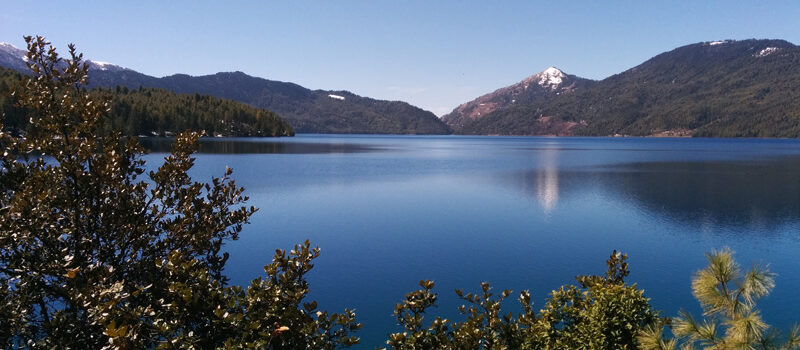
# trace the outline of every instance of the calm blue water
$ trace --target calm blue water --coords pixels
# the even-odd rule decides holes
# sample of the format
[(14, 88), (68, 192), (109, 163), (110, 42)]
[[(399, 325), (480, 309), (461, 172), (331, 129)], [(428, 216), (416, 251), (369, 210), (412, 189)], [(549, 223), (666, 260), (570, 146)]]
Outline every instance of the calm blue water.
[[(206, 139), (192, 174), (199, 180), (222, 174), (226, 165), (232, 167), (237, 184), (245, 187), (251, 204), (260, 208), (238, 240), (226, 246), (231, 255), (227, 271), (233, 282), (243, 284), (260, 275), (276, 248), (287, 248), (308, 238), (323, 250), (310, 277), (312, 299), (331, 312), (355, 307), (360, 323), (363, 348), (383, 346), (387, 333), (400, 330), (391, 315), (394, 305), (422, 279), (434, 279), (441, 299), (434, 313), (458, 320), (456, 287), (476, 292), (481, 281), (490, 281), (496, 289), (531, 290), (540, 308), (549, 292), (581, 274), (603, 274), (606, 259), (614, 248), (628, 253), (632, 272), (628, 279), (645, 290), (653, 305), (673, 317), (681, 307), (699, 313), (699, 307), (689, 291), (692, 274), (705, 265), (704, 252), (730, 246), (741, 264), (766, 263), (778, 274), (776, 290), (760, 303), (767, 322), (786, 329), (800, 317), (795, 291), (800, 289), (800, 270), (796, 259), (800, 250), (800, 141), (790, 140), (589, 138), (409, 136), (299, 135), (291, 139)], [(508, 311), (517, 311), (515, 296), (506, 305)], [(154, 153), (147, 160), (158, 161), (164, 155)]]

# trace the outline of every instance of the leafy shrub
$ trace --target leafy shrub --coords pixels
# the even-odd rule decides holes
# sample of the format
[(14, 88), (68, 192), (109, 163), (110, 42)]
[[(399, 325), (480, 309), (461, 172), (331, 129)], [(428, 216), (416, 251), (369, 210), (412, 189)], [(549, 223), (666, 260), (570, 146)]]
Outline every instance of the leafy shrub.
[(635, 349), (637, 345), (637, 333), (657, 321), (657, 313), (649, 306), (649, 301), (635, 285), (626, 285), (623, 280), (628, 274), (627, 256), (615, 251), (607, 262), (608, 270), (605, 276), (577, 276), (580, 286), (563, 286), (552, 293), (544, 308), (537, 313), (533, 309), (528, 291), (521, 292), (518, 299), (524, 312), (518, 315), (501, 314), (501, 304), (513, 291), (505, 290), (495, 297), (490, 284), (483, 281), (480, 292), (464, 294), (460, 289), (455, 293), (467, 303), (458, 309), (467, 316), (464, 322), (455, 322), (437, 317), (428, 326), (424, 326), (425, 311), (436, 303), (437, 294), (433, 293), (434, 282), (425, 280), (420, 282), (421, 289), (407, 294), (404, 300), (395, 307), (394, 315), (405, 330), (401, 333), (390, 334), (387, 344), (394, 349), (428, 349), (433, 348), (482, 349)]

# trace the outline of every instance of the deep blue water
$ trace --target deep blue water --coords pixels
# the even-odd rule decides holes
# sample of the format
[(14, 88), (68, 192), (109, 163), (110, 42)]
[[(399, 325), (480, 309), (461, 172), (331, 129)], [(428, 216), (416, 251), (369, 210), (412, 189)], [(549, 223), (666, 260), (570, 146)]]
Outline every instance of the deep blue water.
[[(231, 257), (226, 271), (234, 283), (244, 284), (261, 274), (276, 248), (290, 248), (308, 238), (323, 251), (309, 277), (312, 297), (322, 308), (333, 312), (353, 307), (364, 327), (359, 333), (364, 349), (383, 345), (388, 333), (400, 330), (391, 315), (394, 305), (422, 279), (434, 279), (440, 298), (435, 314), (458, 320), (457, 306), (461, 304), (452, 290), (478, 291), (480, 281), (489, 281), (496, 289), (531, 290), (538, 309), (550, 291), (582, 274), (603, 274), (608, 255), (615, 249), (628, 253), (631, 273), (627, 280), (638, 285), (665, 316), (675, 316), (680, 308), (701, 312), (689, 289), (692, 274), (705, 265), (704, 253), (727, 246), (733, 249), (742, 266), (766, 262), (778, 275), (774, 292), (759, 303), (767, 322), (785, 329), (800, 319), (795, 291), (800, 289), (800, 271), (797, 260), (800, 249), (800, 141), (791, 140), (409, 136), (301, 135), (294, 138), (266, 139), (205, 139), (192, 174), (201, 181), (222, 173), (226, 165), (232, 167), (237, 184), (245, 187), (251, 204), (260, 208), (239, 239), (226, 245)], [(507, 311), (517, 311), (516, 293), (506, 304)], [(149, 154), (148, 161), (157, 162), (164, 154)]]

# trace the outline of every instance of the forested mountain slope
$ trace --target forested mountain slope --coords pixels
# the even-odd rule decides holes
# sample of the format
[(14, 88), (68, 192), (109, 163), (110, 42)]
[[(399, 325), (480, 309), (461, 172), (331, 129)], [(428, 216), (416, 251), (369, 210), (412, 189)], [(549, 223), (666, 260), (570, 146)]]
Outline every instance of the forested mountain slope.
[(573, 135), (636, 135), (742, 137), (800, 137), (800, 48), (784, 40), (745, 40), (708, 42), (687, 45), (659, 55), (631, 69), (598, 82), (591, 87), (532, 103), (495, 111), (458, 129), (458, 133), (524, 135), (550, 134)]
[(241, 72), (229, 72), (203, 76), (173, 75), (159, 79), (155, 86), (178, 92), (207, 94), (243, 102), (274, 111), (287, 120), (299, 133), (365, 133), (388, 134), (448, 134), (451, 130), (432, 113), (403, 102), (378, 100), (359, 96), (346, 91), (311, 90), (296, 84), (269, 80), (250, 76)]
[[(452, 131), (434, 114), (404, 102), (379, 100), (364, 97), (345, 91), (311, 90), (296, 84), (253, 77), (241, 72), (225, 72), (202, 76), (193, 76), (178, 74), (160, 78), (150, 76), (106, 62), (86, 61), (90, 64), (89, 87), (100, 87), (113, 88), (117, 86), (126, 87), (130, 90), (136, 90), (140, 87), (159, 88), (179, 93), (208, 95), (233, 100), (275, 112), (290, 124), (299, 133), (365, 133), (388, 134), (448, 134)], [(6, 43), (0, 43), (0, 67), (10, 68), (28, 74), (23, 58), (26, 52)]]
[[(210, 136), (294, 136), (294, 130), (276, 114), (266, 110), (255, 108), (239, 102), (198, 94), (178, 94), (162, 89), (149, 88), (129, 89), (124, 86), (111, 89), (101, 88), (90, 90), (92, 94), (111, 98), (111, 110), (103, 127), (107, 131), (120, 128), (125, 135), (168, 135), (187, 130), (204, 131)], [(10, 93), (23, 77), (21, 73), (0, 67), (0, 112), (5, 115), (4, 122), (9, 128), (19, 130), (28, 123), (24, 111), (13, 106), (13, 99)]]

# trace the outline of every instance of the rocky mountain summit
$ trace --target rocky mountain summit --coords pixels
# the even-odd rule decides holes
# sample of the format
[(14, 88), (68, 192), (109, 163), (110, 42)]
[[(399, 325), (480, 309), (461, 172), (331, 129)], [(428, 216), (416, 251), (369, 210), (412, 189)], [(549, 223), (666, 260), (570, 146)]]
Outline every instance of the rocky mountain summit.
[(569, 93), (579, 89), (583, 89), (593, 85), (594, 81), (567, 74), (555, 67), (550, 67), (542, 71), (530, 76), (515, 84), (501, 88), (491, 93), (483, 95), (469, 102), (460, 105), (450, 113), (442, 117), (443, 121), (456, 130), (473, 121), (488, 115), (493, 112), (517, 105), (524, 105), (541, 101), (563, 94)]

